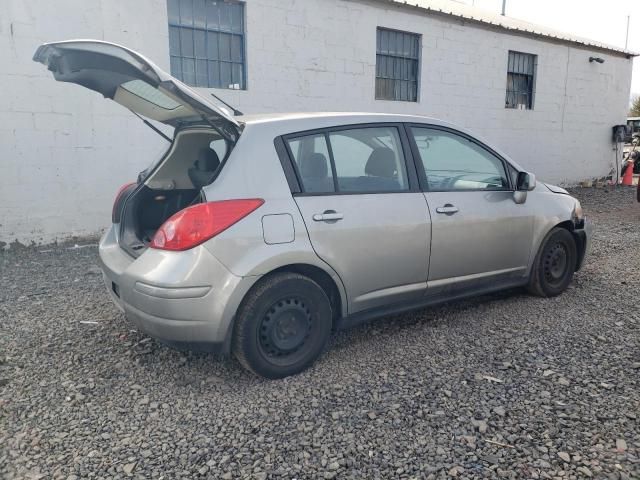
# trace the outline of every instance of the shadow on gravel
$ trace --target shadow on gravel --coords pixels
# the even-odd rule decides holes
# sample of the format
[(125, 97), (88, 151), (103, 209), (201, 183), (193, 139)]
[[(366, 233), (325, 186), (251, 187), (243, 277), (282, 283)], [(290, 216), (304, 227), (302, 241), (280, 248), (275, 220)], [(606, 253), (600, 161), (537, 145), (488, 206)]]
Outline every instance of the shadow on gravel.
[(458, 301), (445, 303), (419, 309), (401, 314), (383, 317), (343, 330), (334, 333), (329, 349), (348, 347), (356, 342), (369, 342), (374, 341), (370, 336), (381, 335), (391, 335), (395, 332), (399, 332), (419, 326), (426, 328), (440, 328), (444, 326), (455, 328), (463, 326), (468, 319), (457, 314), (473, 313), (478, 307), (490, 305), (494, 302), (512, 301), (527, 296), (523, 289), (511, 289)]

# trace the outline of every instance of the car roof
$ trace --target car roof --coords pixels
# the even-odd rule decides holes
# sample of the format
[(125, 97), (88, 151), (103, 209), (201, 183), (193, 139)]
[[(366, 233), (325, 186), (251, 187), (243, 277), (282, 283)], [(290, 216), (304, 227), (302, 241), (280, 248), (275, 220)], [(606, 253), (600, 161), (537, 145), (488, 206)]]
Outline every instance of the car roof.
[(453, 126), (453, 125), (438, 119), (426, 116), (386, 113), (360, 112), (290, 112), (286, 113), (251, 114), (236, 117), (239, 122), (244, 123), (248, 125), (271, 122), (285, 122), (305, 120), (316, 120), (320, 123), (325, 123), (325, 121), (336, 121), (337, 124), (362, 123), (403, 122), (429, 123), (434, 125)]

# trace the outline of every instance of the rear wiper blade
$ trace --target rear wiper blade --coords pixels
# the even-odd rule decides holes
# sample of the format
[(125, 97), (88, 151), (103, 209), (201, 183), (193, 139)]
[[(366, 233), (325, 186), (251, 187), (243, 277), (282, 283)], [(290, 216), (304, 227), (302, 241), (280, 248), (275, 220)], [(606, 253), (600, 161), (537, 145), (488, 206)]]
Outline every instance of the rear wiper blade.
[(151, 129), (162, 137), (170, 143), (172, 143), (173, 139), (172, 139), (160, 130), (150, 122), (146, 119), (134, 111), (130, 110), (133, 114), (143, 121), (144, 124), (151, 128)]

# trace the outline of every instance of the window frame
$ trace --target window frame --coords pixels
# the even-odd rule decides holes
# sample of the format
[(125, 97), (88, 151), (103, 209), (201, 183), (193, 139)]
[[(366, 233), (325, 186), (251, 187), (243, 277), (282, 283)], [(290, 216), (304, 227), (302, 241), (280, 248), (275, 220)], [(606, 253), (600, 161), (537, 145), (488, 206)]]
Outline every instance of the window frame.
[[(247, 22), (246, 5), (246, 1), (242, 0), (217, 0), (226, 3), (236, 4), (242, 6), (242, 29), (238, 33), (232, 30), (212, 29), (207, 26), (203, 27), (195, 26), (195, 21), (191, 26), (173, 22), (170, 19), (168, 9), (169, 0), (165, 0), (167, 7), (167, 31), (169, 38), (169, 73), (192, 88), (203, 88), (225, 90), (239, 90), (244, 91), (248, 90), (248, 77), (247, 70), (248, 66), (247, 57), (247, 35), (246, 26)], [(231, 36), (241, 36), (242, 60), (239, 62), (231, 60), (222, 60), (219, 58), (211, 58), (207, 49), (207, 58), (199, 58), (195, 56), (195, 31), (205, 32), (205, 44), (208, 45), (207, 34), (227, 34)], [(182, 70), (179, 76), (175, 74), (171, 69), (171, 61), (172, 57), (180, 59), (180, 65), (182, 65), (182, 59), (186, 58), (194, 60), (194, 70), (196, 60), (203, 60), (207, 62), (207, 86), (203, 86), (191, 85), (182, 79)], [(220, 65), (224, 63), (229, 64), (232, 72), (234, 63), (242, 65), (242, 70), (241, 85), (239, 89), (235, 89), (223, 86), (211, 86), (208, 62), (217, 62), (219, 67), (218, 76), (221, 76)], [(193, 57), (186, 56), (180, 47), (180, 55), (171, 55), (171, 47), (170, 32), (171, 28), (177, 28), (179, 32), (183, 29), (188, 29), (192, 32), (194, 47)], [(219, 37), (218, 38), (218, 53), (220, 52)], [(195, 13), (192, 8), (192, 13), (195, 19)], [(179, 4), (183, 0), (177, 0)]]
[[(374, 122), (333, 126), (303, 131), (282, 135), (273, 140), (293, 197), (358, 195), (412, 193), (420, 192), (420, 184), (411, 146), (405, 129), (402, 123), (394, 122), (385, 122), (375, 123)], [(397, 129), (407, 174), (408, 188), (403, 190), (338, 191), (337, 187), (335, 192), (306, 192), (293, 153), (290, 148), (289, 141), (308, 136), (324, 134), (330, 157), (334, 187), (337, 186), (337, 177), (331, 144), (329, 140), (329, 134), (340, 131), (370, 128), (383, 128), (390, 127)]]
[[(401, 30), (380, 26), (376, 27), (376, 46), (375, 53), (376, 57), (375, 66), (374, 91), (374, 100), (381, 101), (416, 103), (420, 102), (422, 56), (422, 34), (419, 33)], [(406, 81), (403, 79), (389, 78), (378, 77), (378, 57), (382, 56), (407, 60), (412, 60), (416, 62), (416, 95), (415, 100), (406, 100), (398, 98), (383, 98), (378, 96), (377, 91), (378, 79), (398, 81)], [(411, 57), (407, 57), (400, 55), (395, 55), (379, 53), (378, 46), (378, 33), (384, 31), (398, 33), (416, 37), (417, 41), (417, 54), (415, 58)], [(412, 80), (405, 80), (409, 82)]]
[[(455, 193), (478, 192), (515, 192), (515, 187), (509, 172), (509, 168), (519, 172), (509, 161), (490, 147), (468, 134), (459, 130), (441, 125), (425, 124), (411, 122), (403, 124), (412, 150), (412, 155), (415, 160), (415, 166), (418, 173), (418, 179), (421, 190), (426, 193), (435, 193), (448, 192)], [(430, 190), (428, 184), (425, 169), (421, 156), (411, 128), (425, 128), (433, 130), (437, 130), (459, 136), (473, 143), (500, 161), (503, 167), (505, 176), (509, 185), (507, 189), (484, 188), (468, 189)]]
[[(509, 81), (510, 75), (517, 75), (530, 77), (530, 92), (526, 92), (528, 103), (524, 110), (534, 110), (534, 105), (536, 88), (537, 76), (538, 55), (536, 54), (512, 50), (507, 50), (507, 69), (505, 95), (505, 109), (514, 110), (520, 110), (516, 104), (509, 106), (507, 100), (510, 94), (514, 96), (520, 95), (524, 92), (509, 89)], [(530, 57), (532, 68), (532, 74), (512, 71), (509, 67), (510, 63), (510, 59), (512, 54), (516, 56), (518, 55)]]

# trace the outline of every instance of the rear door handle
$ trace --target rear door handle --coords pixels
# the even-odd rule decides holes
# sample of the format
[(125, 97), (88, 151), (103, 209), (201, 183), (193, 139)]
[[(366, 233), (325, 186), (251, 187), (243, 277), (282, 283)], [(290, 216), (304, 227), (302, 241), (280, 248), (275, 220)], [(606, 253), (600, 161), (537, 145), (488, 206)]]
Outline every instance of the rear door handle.
[(451, 204), (445, 204), (444, 206), (436, 208), (436, 212), (440, 214), (445, 214), (450, 215), (454, 214), (459, 211), (458, 208)]
[(343, 219), (343, 214), (331, 210), (329, 211), (325, 211), (324, 213), (320, 214), (314, 214), (312, 217), (313, 220), (318, 222), (323, 221), (337, 221)]

